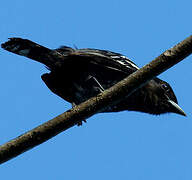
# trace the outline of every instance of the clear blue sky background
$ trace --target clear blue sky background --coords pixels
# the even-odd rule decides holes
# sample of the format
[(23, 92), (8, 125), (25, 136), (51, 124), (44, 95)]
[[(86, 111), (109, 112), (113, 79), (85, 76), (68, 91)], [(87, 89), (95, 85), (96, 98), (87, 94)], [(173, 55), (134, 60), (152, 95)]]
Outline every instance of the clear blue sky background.
[[(81, 127), (73, 127), (45, 143), (0, 166), (0, 179), (14, 179), (27, 180), (40, 179), (53, 180), (58, 179), (77, 180), (81, 179), (88, 180), (108, 179), (113, 180), (120, 179), (143, 180), (192, 180), (192, 130), (191, 111), (192, 87), (191, 83), (192, 75), (192, 55), (182, 62), (162, 74), (160, 77), (170, 83), (175, 91), (180, 104), (188, 115), (187, 117), (171, 114), (159, 116), (154, 116), (142, 113), (132, 112), (101, 114), (93, 116)], [(0, 12), (1, 21), (0, 30), (0, 43), (5, 42), (8, 37), (20, 37), (30, 39), (50, 48), (56, 48), (61, 45), (76, 46), (80, 48), (88, 47), (106, 49), (125, 54), (141, 67), (163, 52), (191, 34), (192, 30), (191, 10), (192, 0), (163, 0), (159, 1), (149, 0), (142, 1), (116, 0), (102, 0), (92, 1), (88, 0), (52, 1), (48, 0), (44, 1), (35, 0), (31, 1), (21, 0), (1, 1)], [(1, 84), (0, 95), (0, 106), (1, 111), (0, 140), (1, 144), (43, 123), (70, 108), (69, 104), (49, 91), (39, 77), (47, 71), (44, 66), (26, 58), (12, 54), (0, 48), (0, 80)]]

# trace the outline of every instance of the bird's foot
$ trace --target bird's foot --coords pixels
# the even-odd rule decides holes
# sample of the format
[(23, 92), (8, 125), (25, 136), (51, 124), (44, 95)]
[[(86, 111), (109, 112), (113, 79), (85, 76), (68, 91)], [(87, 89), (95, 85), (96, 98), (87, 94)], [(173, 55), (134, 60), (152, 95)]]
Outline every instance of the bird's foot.
[(87, 122), (85, 119), (77, 123), (77, 126), (82, 126), (84, 121), (86, 124)]
[[(81, 121), (77, 123), (77, 126), (82, 126), (84, 121), (85, 123), (88, 122), (84, 119), (85, 120), (81, 120)], [(77, 105), (73, 102), (71, 103), (73, 108), (74, 107)]]

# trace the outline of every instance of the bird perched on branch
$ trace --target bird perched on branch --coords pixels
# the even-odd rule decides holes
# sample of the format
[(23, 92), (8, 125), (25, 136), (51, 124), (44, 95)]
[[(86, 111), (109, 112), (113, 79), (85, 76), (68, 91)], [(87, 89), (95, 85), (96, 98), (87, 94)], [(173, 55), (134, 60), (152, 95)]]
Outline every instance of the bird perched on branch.
[[(9, 40), (1, 45), (2, 48), (13, 53), (24, 56), (44, 64), (48, 68), (50, 72), (42, 75), (42, 79), (50, 90), (73, 105), (77, 105), (98, 94), (110, 87), (139, 69), (133, 62), (126, 57), (118, 53), (115, 53), (110, 51), (94, 49), (74, 49), (70, 47), (64, 46), (57, 49), (49, 49), (26, 39), (16, 38), (10, 38)], [(183, 115), (186, 115), (182, 109), (178, 105), (176, 97), (170, 85), (166, 82), (158, 78), (154, 78), (141, 88), (137, 90), (129, 96), (119, 103), (107, 108), (102, 112), (116, 112), (126, 110), (143, 112), (158, 115), (164, 113), (171, 112)]]

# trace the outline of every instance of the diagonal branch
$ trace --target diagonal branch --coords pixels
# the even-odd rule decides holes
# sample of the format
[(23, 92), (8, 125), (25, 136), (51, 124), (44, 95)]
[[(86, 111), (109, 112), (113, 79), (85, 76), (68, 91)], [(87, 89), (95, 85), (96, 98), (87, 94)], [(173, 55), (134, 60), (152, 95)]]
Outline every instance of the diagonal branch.
[(117, 103), (133, 92), (138, 88), (144, 85), (148, 81), (174, 65), (179, 62), (192, 53), (192, 36), (189, 37), (172, 48), (166, 51), (150, 63), (146, 65), (112, 87), (106, 90), (102, 93), (96, 96), (77, 106), (45, 123), (10, 141), (0, 146), (0, 163), (5, 162), (34, 147), (42, 143), (55, 136), (61, 132), (73, 126), (79, 122), (83, 119), (86, 119), (99, 112), (106, 107)]

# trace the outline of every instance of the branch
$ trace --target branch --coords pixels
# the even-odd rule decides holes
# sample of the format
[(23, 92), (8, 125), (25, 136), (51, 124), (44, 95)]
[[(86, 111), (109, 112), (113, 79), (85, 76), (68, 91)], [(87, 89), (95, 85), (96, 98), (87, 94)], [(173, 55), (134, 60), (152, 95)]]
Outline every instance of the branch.
[(83, 119), (86, 119), (99, 112), (103, 109), (107, 107), (117, 103), (132, 93), (138, 88), (144, 85), (145, 83), (179, 62), (192, 53), (192, 35), (186, 39), (172, 48), (166, 51), (150, 63), (146, 65), (142, 68), (138, 70), (112, 87), (106, 90), (102, 93), (96, 96), (77, 106), (45, 123), (10, 141), (0, 146), (0, 163), (5, 162), (34, 147), (42, 143), (55, 136), (61, 132), (75, 125)]

